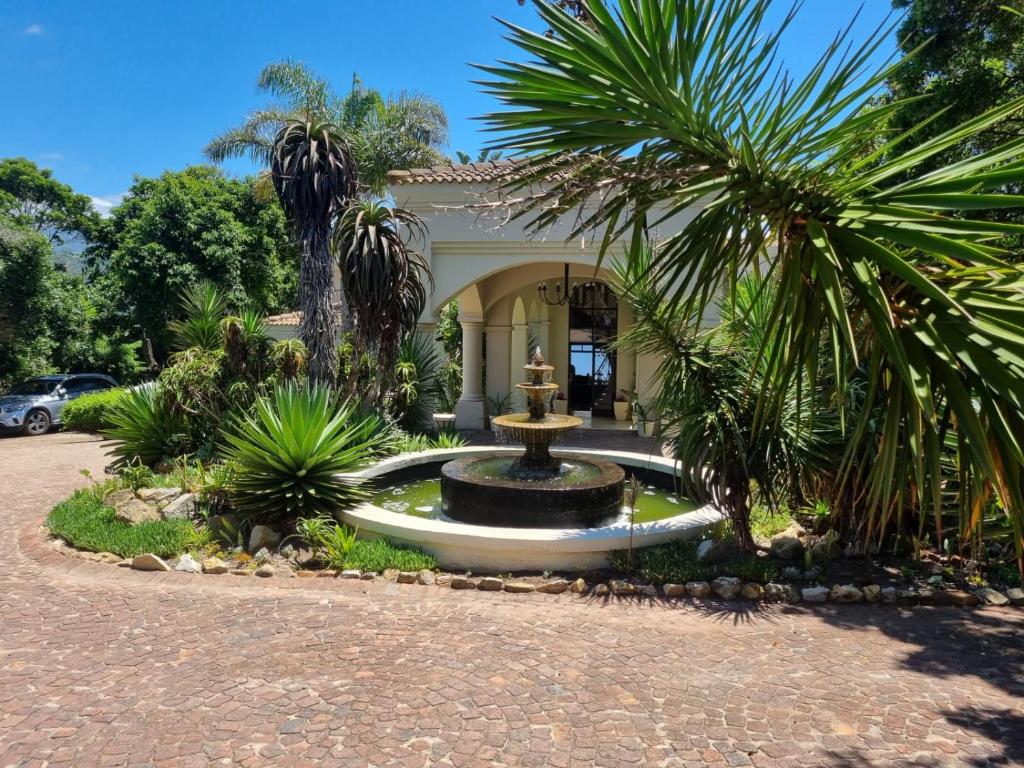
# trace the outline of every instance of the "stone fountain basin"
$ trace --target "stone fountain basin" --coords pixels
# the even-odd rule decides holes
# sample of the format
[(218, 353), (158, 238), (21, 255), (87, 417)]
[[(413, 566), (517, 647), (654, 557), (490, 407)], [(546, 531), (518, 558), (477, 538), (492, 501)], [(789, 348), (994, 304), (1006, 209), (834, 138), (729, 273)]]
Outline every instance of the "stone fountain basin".
[[(537, 571), (551, 570), (578, 571), (607, 567), (609, 553), (629, 547), (630, 529), (628, 523), (618, 522), (595, 528), (504, 528), (421, 518), (389, 511), (367, 502), (340, 515), (346, 524), (358, 527), (360, 535), (366, 537), (385, 536), (394, 541), (418, 546), (434, 555), (441, 566), (484, 572)], [(650, 523), (636, 524), (633, 529), (633, 547), (637, 548), (700, 536), (725, 519), (722, 512), (709, 505), (700, 509)], [(521, 454), (521, 449), (496, 447), (464, 447), (453, 449), (438, 449), (393, 457), (354, 474), (367, 479), (376, 479), (413, 467), (458, 459)], [(555, 452), (558, 457), (593, 458), (608, 460), (625, 468), (635, 468), (672, 476), (673, 462), (662, 457), (630, 452), (574, 449)]]

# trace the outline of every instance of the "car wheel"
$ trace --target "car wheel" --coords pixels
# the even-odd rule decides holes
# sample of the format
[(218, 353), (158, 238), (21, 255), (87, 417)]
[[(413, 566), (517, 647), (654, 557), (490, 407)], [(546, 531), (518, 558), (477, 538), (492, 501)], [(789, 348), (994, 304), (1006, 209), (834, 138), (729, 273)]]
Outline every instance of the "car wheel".
[(31, 436), (37, 436), (45, 434), (49, 431), (51, 424), (51, 419), (46, 410), (38, 409), (29, 412), (24, 421), (24, 434)]

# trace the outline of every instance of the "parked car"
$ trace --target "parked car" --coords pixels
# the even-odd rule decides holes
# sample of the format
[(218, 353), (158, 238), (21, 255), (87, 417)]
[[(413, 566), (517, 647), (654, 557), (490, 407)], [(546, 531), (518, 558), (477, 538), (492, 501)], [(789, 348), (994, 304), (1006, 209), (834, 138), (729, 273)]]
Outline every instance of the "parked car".
[(86, 373), (82, 374), (63, 374), (35, 377), (22, 382), (0, 398), (0, 430), (9, 431), (13, 430), (29, 436), (38, 436), (46, 433), (52, 425), (59, 424), (64, 406), (71, 400), (83, 394), (119, 386), (116, 380), (106, 375)]

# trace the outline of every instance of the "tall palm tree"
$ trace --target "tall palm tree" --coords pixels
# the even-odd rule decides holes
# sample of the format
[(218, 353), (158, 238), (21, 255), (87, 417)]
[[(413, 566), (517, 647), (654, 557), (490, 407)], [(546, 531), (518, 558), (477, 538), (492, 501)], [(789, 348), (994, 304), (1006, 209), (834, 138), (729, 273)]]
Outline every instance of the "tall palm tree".
[(356, 168), (350, 149), (334, 124), (292, 120), (285, 123), (275, 137), (271, 167), (272, 180), (280, 202), (294, 229), (302, 248), (299, 283), (299, 300), (302, 316), (298, 334), (308, 351), (307, 363), (310, 377), (315, 381), (334, 386), (336, 375), (336, 334), (332, 290), (333, 264), (329, 244), (332, 226), (355, 194), (357, 186)]
[[(587, 25), (542, 0), (534, 0), (550, 36), (508, 25), (510, 38), (531, 60), (481, 67), (491, 77), (484, 85), (505, 107), (487, 117), (492, 128), (508, 132), (493, 148), (529, 154), (517, 173), (520, 187), (544, 180), (546, 192), (523, 195), (521, 215), (542, 227), (590, 202), (576, 220), (574, 236), (597, 228), (607, 245), (615, 235), (636, 237), (690, 207), (701, 211), (663, 242), (651, 266), (666, 299), (692, 317), (761, 263), (778, 286), (769, 313), (766, 382), (758, 393), (759, 413), (805, 371), (817, 381), (821, 333), (829, 339), (837, 402), (858, 370), (866, 372), (869, 399), (883, 403), (847, 424), (849, 463), (857, 460), (870, 419), (881, 413), (868, 496), (863, 499), (863, 533), (880, 537), (894, 511), (908, 502), (941, 514), (943, 445), (956, 444), (964, 535), (991, 498), (1008, 514), (1024, 570), (1024, 268), (1011, 263), (1000, 238), (1024, 230), (1017, 224), (979, 220), (970, 211), (1024, 207), (1024, 197), (1007, 191), (1024, 180), (1024, 139), (1013, 140), (958, 163), (921, 173), (918, 166), (1024, 108), (1024, 99), (1015, 99), (926, 142), (915, 142), (915, 131), (878, 138), (877, 128), (896, 104), (873, 104), (871, 97), (885, 82), (890, 68), (874, 71), (870, 61), (885, 37), (882, 29), (862, 44), (850, 44), (850, 28), (836, 37), (806, 76), (794, 78), (776, 64), (782, 28), (764, 34), (763, 23), (772, 0), (619, 0), (614, 10), (597, 0), (586, 0)], [(760, 429), (777, 427), (761, 417)]]
[[(375, 403), (387, 388), (402, 344), (414, 330), (426, 304), (426, 283), (430, 278), (429, 266), (414, 246), (415, 239), (422, 240), (426, 230), (422, 220), (413, 213), (372, 201), (356, 201), (341, 215), (332, 238), (332, 248), (340, 265), (343, 289), (348, 301), (352, 325), (353, 361), (372, 359), (374, 373), (371, 386), (361, 394), (365, 403)], [(360, 364), (353, 364), (349, 385), (350, 394), (360, 371)]]
[(274, 98), (270, 104), (251, 113), (242, 124), (212, 139), (204, 150), (208, 159), (218, 163), (232, 157), (247, 157), (259, 166), (269, 166), (273, 155), (275, 137), (287, 121), (297, 119), (334, 124), (350, 145), (366, 192), (377, 197), (386, 193), (387, 172), (437, 164), (445, 157), (441, 151), (448, 141), (448, 123), (444, 110), (438, 102), (424, 95), (407, 93), (385, 98), (376, 90), (367, 88), (354, 76), (351, 91), (345, 97), (339, 97), (329, 84), (300, 62), (286, 60), (268, 64), (258, 76), (257, 90)]

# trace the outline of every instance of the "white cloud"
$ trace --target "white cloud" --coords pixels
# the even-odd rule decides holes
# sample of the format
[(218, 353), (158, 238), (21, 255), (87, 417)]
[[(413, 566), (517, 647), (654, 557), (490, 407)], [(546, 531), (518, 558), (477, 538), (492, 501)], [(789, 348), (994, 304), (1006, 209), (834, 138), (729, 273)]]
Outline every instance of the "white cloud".
[(38, 23), (32, 23), (22, 31), (24, 35), (33, 36), (43, 35), (45, 31), (43, 26)]
[(91, 196), (90, 198), (94, 209), (103, 217), (109, 216), (111, 209), (119, 203), (124, 198), (124, 193), (103, 197)]

